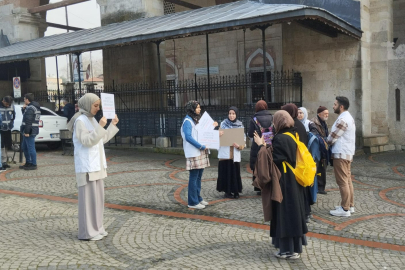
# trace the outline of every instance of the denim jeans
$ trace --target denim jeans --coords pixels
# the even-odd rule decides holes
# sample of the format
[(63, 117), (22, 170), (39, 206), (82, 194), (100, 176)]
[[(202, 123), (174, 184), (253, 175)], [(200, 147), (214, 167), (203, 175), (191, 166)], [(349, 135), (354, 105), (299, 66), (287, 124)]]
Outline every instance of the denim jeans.
[(201, 188), (201, 180), (204, 169), (192, 169), (194, 170), (190, 170), (189, 182), (188, 187), (188, 205), (193, 206), (197, 205), (204, 199), (200, 196)]
[(23, 140), (21, 146), (24, 153), (24, 155), (26, 159), (26, 163), (30, 163), (34, 165), (37, 165), (36, 157), (35, 140), (36, 135), (30, 135), (29, 137), (25, 137), (23, 134)]

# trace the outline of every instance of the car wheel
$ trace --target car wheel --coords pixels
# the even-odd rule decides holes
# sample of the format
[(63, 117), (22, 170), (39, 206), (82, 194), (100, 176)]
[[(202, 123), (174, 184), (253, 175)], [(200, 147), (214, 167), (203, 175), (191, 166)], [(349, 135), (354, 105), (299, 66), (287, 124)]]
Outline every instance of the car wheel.
[(54, 150), (58, 149), (61, 145), (61, 142), (49, 142), (48, 141), (47, 146), (50, 150)]

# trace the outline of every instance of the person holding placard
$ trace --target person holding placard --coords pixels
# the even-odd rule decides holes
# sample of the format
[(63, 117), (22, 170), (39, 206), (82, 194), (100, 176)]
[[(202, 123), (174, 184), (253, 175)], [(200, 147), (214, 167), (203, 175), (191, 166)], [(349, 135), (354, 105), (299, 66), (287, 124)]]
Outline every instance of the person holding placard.
[[(234, 142), (232, 146), (221, 146), (218, 151), (218, 156), (219, 160), (218, 167), (217, 190), (219, 192), (225, 192), (225, 198), (233, 198), (238, 199), (239, 195), (242, 191), (242, 184), (240, 170), (241, 153), (240, 152), (244, 147), (246, 145), (239, 145)], [(233, 106), (228, 109), (228, 118), (221, 122), (220, 128), (223, 129), (244, 128), (244, 127), (241, 121), (237, 120), (237, 117), (239, 112), (236, 107)], [(220, 131), (220, 136), (221, 136), (223, 131)]]
[(119, 130), (116, 126), (119, 120), (116, 115), (107, 129), (104, 128), (107, 122), (106, 117), (102, 117), (98, 123), (94, 117), (100, 109), (100, 99), (96, 94), (88, 93), (78, 100), (79, 112), (72, 117), (67, 126), (70, 131), (73, 131), (74, 157), (77, 184), (78, 188), (78, 210), (79, 227), (78, 238), (81, 240), (88, 240), (97, 241), (108, 235), (103, 226), (104, 202), (104, 180), (107, 176), (107, 164), (103, 145), (116, 135)]
[[(197, 140), (197, 132), (196, 125), (198, 124), (201, 117), (201, 110), (199, 102), (191, 99), (186, 105), (186, 110), (187, 114), (183, 121), (181, 129), (181, 135), (183, 139), (183, 147), (186, 159), (186, 170), (190, 171), (188, 189), (188, 207), (194, 209), (204, 209), (209, 203), (202, 198), (200, 194), (201, 192), (201, 180), (204, 169), (205, 168), (210, 166), (207, 147), (205, 145), (201, 145)], [(214, 122), (213, 125), (217, 126), (218, 122)]]

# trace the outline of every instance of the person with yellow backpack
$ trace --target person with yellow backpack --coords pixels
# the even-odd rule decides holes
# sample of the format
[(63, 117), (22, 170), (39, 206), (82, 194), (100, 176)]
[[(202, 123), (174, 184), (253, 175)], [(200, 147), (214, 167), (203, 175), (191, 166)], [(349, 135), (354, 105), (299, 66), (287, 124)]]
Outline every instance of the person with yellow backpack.
[[(276, 134), (272, 141), (273, 153), (273, 160), (281, 175), (279, 182), (283, 198), (281, 202), (272, 201), (272, 211), (270, 225), (270, 235), (272, 238), (272, 244), (280, 250), (274, 256), (284, 259), (299, 259), (302, 252), (302, 245), (307, 245), (307, 240), (305, 235), (308, 231), (305, 219), (306, 219), (304, 197), (304, 187), (297, 182), (296, 174), (299, 174), (301, 170), (297, 166), (297, 154), (302, 155), (297, 149), (302, 146), (298, 139), (297, 145), (297, 132), (294, 126), (294, 121), (287, 111), (281, 110), (274, 114), (273, 122)], [(255, 134), (255, 142), (261, 147), (265, 146), (264, 140)]]

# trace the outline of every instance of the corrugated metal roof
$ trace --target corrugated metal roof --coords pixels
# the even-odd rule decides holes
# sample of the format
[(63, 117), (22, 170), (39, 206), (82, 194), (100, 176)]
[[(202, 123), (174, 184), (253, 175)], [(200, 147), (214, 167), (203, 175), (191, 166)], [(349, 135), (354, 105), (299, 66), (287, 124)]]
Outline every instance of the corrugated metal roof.
[(149, 42), (156, 40), (176, 38), (243, 28), (266, 23), (279, 23), (283, 21), (296, 19), (313, 18), (320, 20), (344, 33), (357, 38), (361, 37), (361, 31), (338, 17), (325, 10), (301, 5), (274, 4), (266, 4), (245, 0), (222, 5), (214, 6), (156, 17), (146, 18), (112, 24), (96, 28), (45, 37), (33, 40), (16, 43), (10, 46), (0, 49), (0, 63), (42, 57), (94, 50), (112, 46), (117, 46), (134, 43)]

